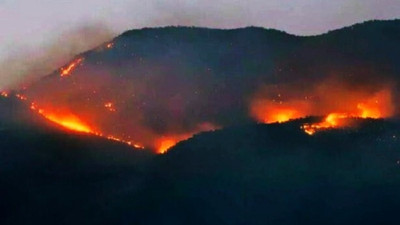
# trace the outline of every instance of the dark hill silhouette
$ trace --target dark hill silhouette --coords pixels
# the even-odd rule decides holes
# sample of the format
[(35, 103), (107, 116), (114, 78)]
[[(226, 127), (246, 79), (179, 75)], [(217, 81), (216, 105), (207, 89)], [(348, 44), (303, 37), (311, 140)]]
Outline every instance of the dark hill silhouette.
[(171, 223), (178, 224), (375, 224), (379, 223), (396, 224), (400, 196), (397, 190), (400, 186), (399, 175), (400, 168), (398, 147), (400, 131), (400, 123), (377, 120), (361, 120), (358, 128), (326, 131), (313, 136), (306, 135), (298, 128), (304, 121), (299, 120), (283, 124), (242, 126), (209, 133), (202, 133), (187, 141), (180, 143), (166, 154), (158, 158), (154, 169), (149, 179), (147, 188), (138, 194), (134, 194), (126, 201), (137, 202), (132, 212), (135, 222), (147, 224)]

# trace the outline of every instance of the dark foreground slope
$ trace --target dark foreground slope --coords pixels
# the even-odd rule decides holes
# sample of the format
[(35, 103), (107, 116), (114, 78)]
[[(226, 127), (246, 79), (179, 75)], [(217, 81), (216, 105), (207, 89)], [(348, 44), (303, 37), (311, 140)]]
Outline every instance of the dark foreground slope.
[(122, 197), (118, 194), (126, 189), (134, 190), (140, 186), (146, 162), (154, 155), (148, 152), (135, 150), (131, 147), (104, 139), (83, 134), (79, 134), (62, 130), (30, 112), (24, 104), (12, 98), (6, 99), (0, 98), (0, 191), (1, 195), (0, 208), (0, 224), (74, 224), (100, 222), (97, 218), (107, 211), (109, 202)]
[(1, 224), (203, 224), (398, 224), (397, 212), (400, 206), (400, 178), (399, 151), (400, 123), (393, 121), (371, 120), (360, 120), (361, 125), (356, 129), (334, 130), (309, 136), (298, 128), (305, 121), (295, 121), (283, 124), (240, 126), (197, 135), (193, 138), (179, 144), (164, 155), (152, 157), (142, 152), (132, 152), (122, 146), (86, 136), (81, 136), (49, 133), (37, 130), (15, 129), (2, 130), (1, 149), (1, 177)]
[[(388, 83), (393, 84), (393, 90), (398, 91), (400, 68), (396, 57), (400, 50), (400, 21), (366, 23), (320, 36), (304, 38), (258, 28), (222, 30), (183, 28), (146, 29), (127, 32), (116, 38), (112, 48), (101, 47), (78, 56), (86, 58), (68, 77), (60, 77), (60, 70), (33, 85), (23, 92), (42, 107), (65, 107), (87, 123), (97, 125), (105, 132), (123, 137), (130, 136), (149, 145), (159, 136), (178, 135), (198, 130), (198, 125), (206, 122), (229, 128), (214, 132), (200, 134), (189, 140), (179, 144), (164, 155), (155, 156), (147, 153), (134, 151), (126, 146), (94, 137), (61, 131), (26, 112), (22, 113), (7, 110), (18, 108), (15, 102), (2, 102), (0, 108), (0, 158), (1, 224), (267, 224), (398, 224), (397, 212), (400, 206), (399, 148), (400, 126), (397, 121), (365, 120), (358, 129), (336, 130), (309, 136), (299, 129), (302, 121), (270, 125), (237, 125), (250, 122), (248, 99), (262, 86), (271, 85), (279, 91), (292, 88), (305, 89), (333, 74), (343, 80), (350, 89), (363, 89), (373, 92)], [(117, 112), (111, 112), (103, 105), (107, 102), (113, 102)], [(397, 105), (398, 93), (393, 93), (393, 102)]]
[(400, 123), (367, 120), (357, 129), (335, 130), (310, 136), (306, 135), (299, 129), (300, 121), (271, 125), (253, 125), (222, 130), (212, 133), (201, 134), (188, 141), (179, 144), (166, 155), (157, 159), (157, 165), (148, 183), (148, 188), (128, 199), (132, 202), (138, 202), (133, 213), (135, 219), (145, 224), (163, 224), (167, 221), (171, 224), (397, 224), (397, 211), (400, 206), (400, 168), (399, 161)]

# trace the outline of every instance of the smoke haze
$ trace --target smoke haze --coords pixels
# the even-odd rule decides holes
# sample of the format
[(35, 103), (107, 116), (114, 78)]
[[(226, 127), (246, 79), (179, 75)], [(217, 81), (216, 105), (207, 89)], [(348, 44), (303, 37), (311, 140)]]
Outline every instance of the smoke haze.
[(12, 50), (7, 57), (0, 62), (0, 89), (20, 88), (20, 87), (40, 78), (45, 75), (49, 74), (58, 68), (62, 66), (77, 54), (91, 49), (104, 42), (109, 40), (116, 34), (102, 24), (92, 24), (74, 28), (74, 29), (66, 31), (60, 34), (46, 43), (39, 46), (33, 46), (22, 48), (20, 47)]

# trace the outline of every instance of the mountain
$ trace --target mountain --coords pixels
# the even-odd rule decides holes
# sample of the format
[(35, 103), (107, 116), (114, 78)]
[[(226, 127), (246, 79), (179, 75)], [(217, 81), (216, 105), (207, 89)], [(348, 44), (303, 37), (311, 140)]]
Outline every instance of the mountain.
[[(338, 98), (342, 100), (351, 99), (352, 111), (357, 110), (357, 105), (375, 101), (375, 96), (388, 88), (391, 95), (385, 101), (394, 104), (388, 112), (381, 115), (387, 117), (398, 116), (398, 91), (400, 67), (396, 60), (399, 49), (400, 20), (393, 21), (372, 21), (328, 33), (320, 36), (304, 37), (293, 36), (282, 32), (253, 27), (229, 30), (182, 27), (150, 28), (128, 31), (99, 47), (79, 55), (68, 64), (27, 88), (23, 93), (43, 107), (51, 111), (61, 108), (77, 116), (103, 133), (134, 141), (150, 148), (157, 149), (162, 138), (182, 140), (198, 132), (247, 123), (255, 120), (262, 122), (267, 119), (259, 118), (275, 109), (254, 109), (258, 102), (283, 102), (292, 108), (306, 108), (304, 112), (299, 112), (300, 116), (318, 116), (332, 113), (327, 110), (348, 110), (339, 107)], [(339, 91), (346, 94), (336, 96)], [(301, 101), (301, 107), (296, 104)]]
[[(0, 203), (0, 224), (190, 224), (398, 224), (400, 173), (400, 124), (398, 116), (399, 65), (396, 61), (400, 38), (400, 21), (390, 21), (374, 21), (311, 37), (297, 37), (282, 32), (253, 27), (230, 30), (180, 27), (152, 28), (128, 31), (97, 48), (79, 55), (66, 65), (31, 85), (8, 95), (17, 97), (0, 98), (0, 189), (2, 196)], [(69, 118), (90, 128), (90, 132), (67, 130), (59, 120)], [(327, 114), (343, 117), (350, 122), (345, 126), (333, 126)], [(324, 127), (311, 135), (303, 131), (305, 123)], [(136, 149), (126, 141), (143, 145), (146, 149)], [(124, 141), (108, 140), (109, 134)], [(164, 154), (155, 154), (151, 151), (161, 148)], [(329, 121), (332, 126), (318, 125)]]

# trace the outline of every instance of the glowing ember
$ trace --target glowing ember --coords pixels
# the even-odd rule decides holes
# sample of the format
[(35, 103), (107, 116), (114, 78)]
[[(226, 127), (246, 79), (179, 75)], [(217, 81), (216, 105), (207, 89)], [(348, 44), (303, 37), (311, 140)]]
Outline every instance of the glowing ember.
[(108, 43), (106, 46), (107, 49), (111, 49), (114, 45), (114, 43)]
[(19, 99), (25, 101), (27, 100), (27, 97), (20, 94), (16, 94), (15, 96)]
[(37, 109), (37, 107), (35, 103), (33, 102), (32, 101), (30, 108), (32, 110), (36, 111)]
[(145, 147), (140, 144), (133, 144), (130, 142), (128, 142), (128, 144), (133, 146), (138, 149), (145, 149)]
[(78, 66), (84, 59), (85, 58), (78, 58), (69, 65), (68, 66), (68, 67), (64, 69), (63, 67), (61, 70), (61, 77), (68, 76), (70, 75), (74, 68)]
[(8, 97), (9, 96), (8, 92), (2, 91), (0, 94), (0, 96), (4, 97)]
[(105, 108), (111, 112), (116, 112), (116, 108), (115, 110), (114, 105), (112, 102), (107, 102), (109, 103), (105, 103), (104, 106)]

